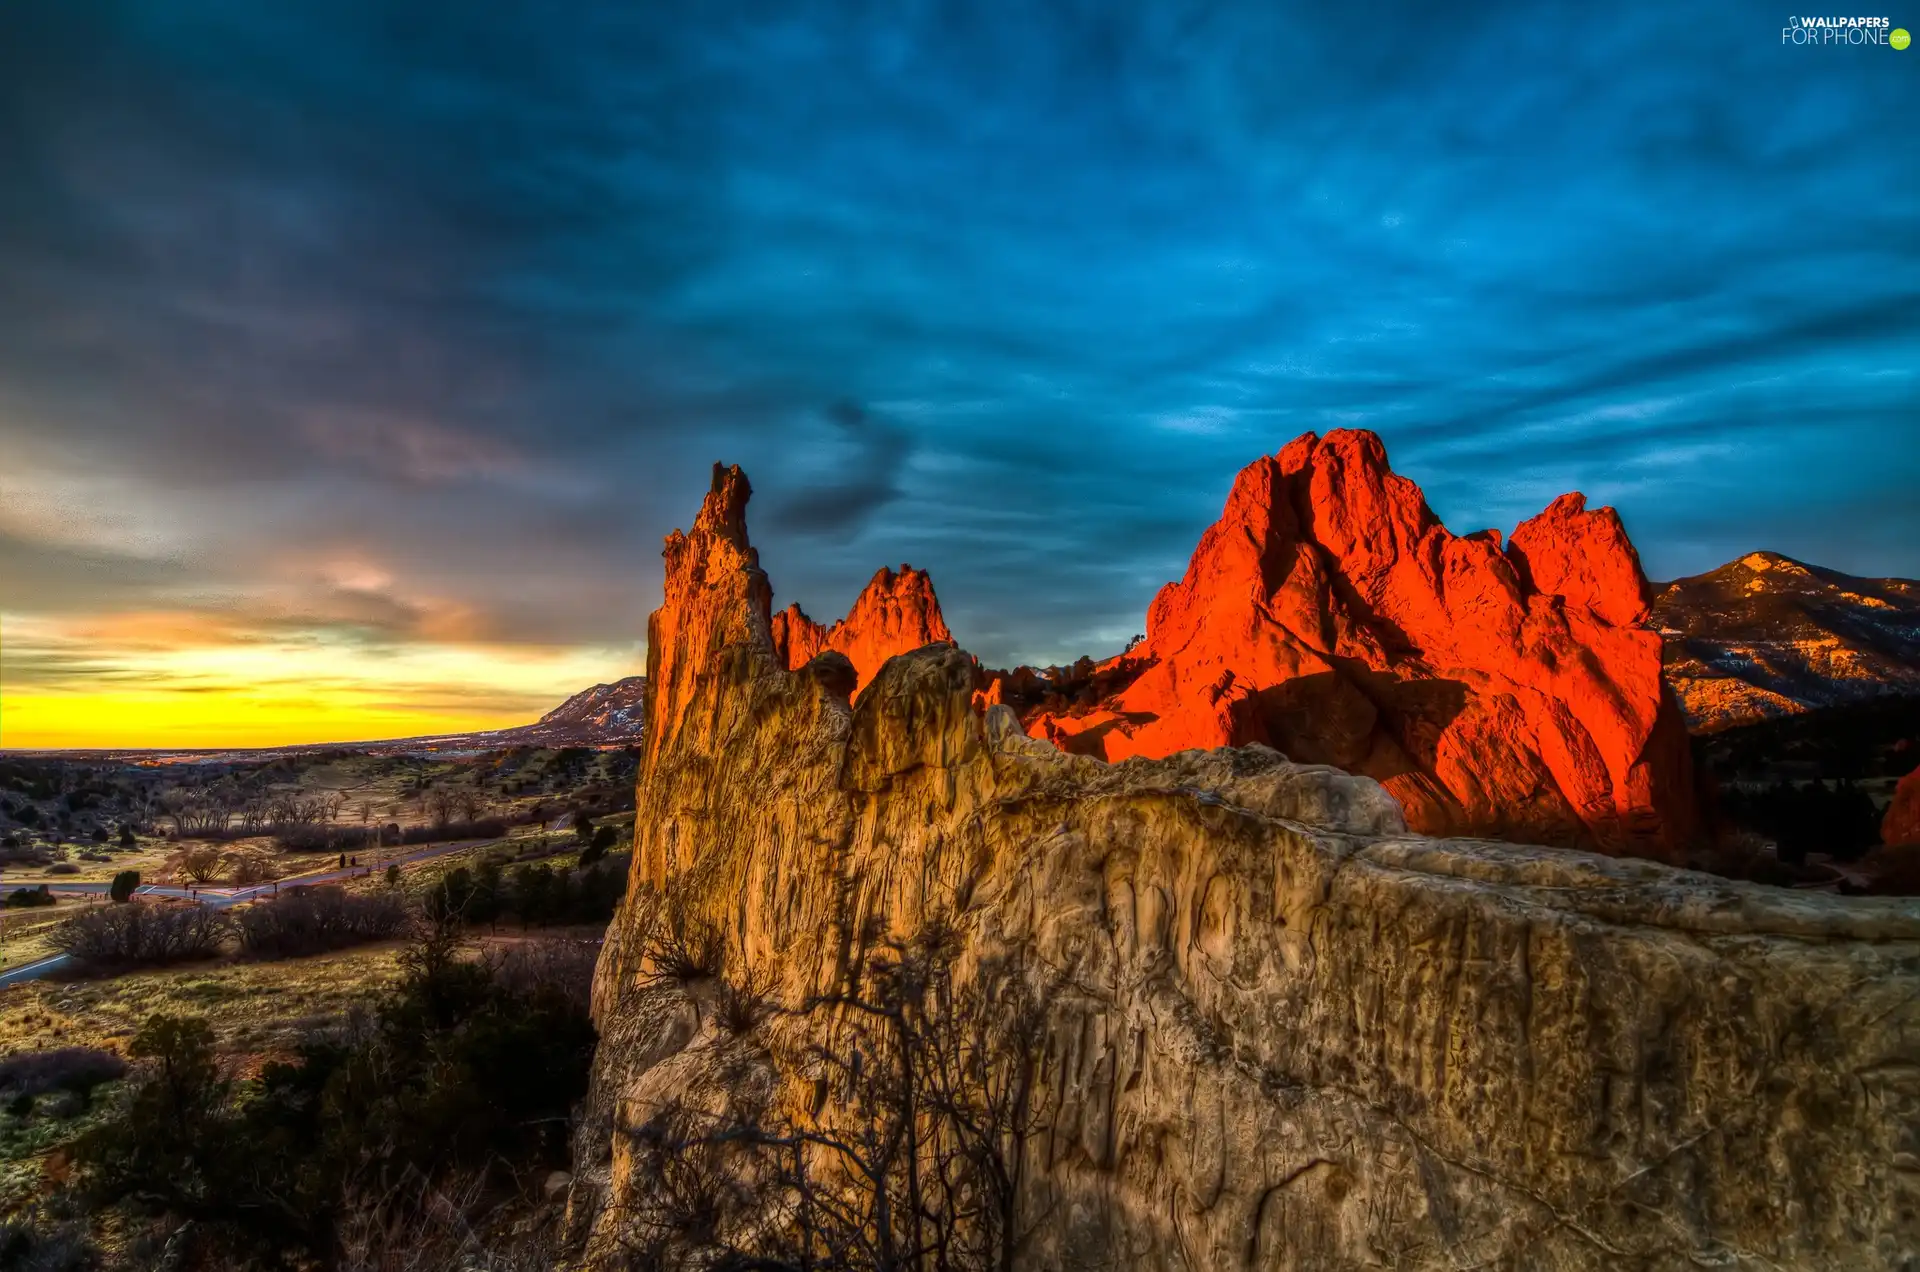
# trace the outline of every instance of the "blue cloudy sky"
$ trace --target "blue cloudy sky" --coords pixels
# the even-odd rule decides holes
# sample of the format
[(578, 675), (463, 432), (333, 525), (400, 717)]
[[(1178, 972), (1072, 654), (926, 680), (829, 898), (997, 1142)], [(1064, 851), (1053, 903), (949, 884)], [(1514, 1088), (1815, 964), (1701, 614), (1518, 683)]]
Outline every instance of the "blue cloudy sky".
[[(1048, 660), (1116, 647), (1184, 559), (1241, 465), (1306, 430), (1371, 427), (1455, 530), (1511, 526), (1568, 488), (1619, 506), (1653, 576), (1675, 577), (1763, 546), (1857, 573), (1920, 575), (1920, 49), (1781, 47), (1786, 13), (1751, 4), (1480, 5), (655, 3), (607, 5), (15, 0), (0, 15), (0, 689), (20, 704), (162, 673), (127, 650), (309, 649), (396, 710), (490, 690), (498, 713), (523, 712), (571, 677), (631, 670), (659, 582), (658, 537), (690, 519), (714, 458), (743, 463), (757, 487), (752, 524), (779, 597), (831, 618), (881, 562), (930, 567), (956, 634), (989, 661)], [(451, 668), (460, 651), (516, 660), (520, 678)]]

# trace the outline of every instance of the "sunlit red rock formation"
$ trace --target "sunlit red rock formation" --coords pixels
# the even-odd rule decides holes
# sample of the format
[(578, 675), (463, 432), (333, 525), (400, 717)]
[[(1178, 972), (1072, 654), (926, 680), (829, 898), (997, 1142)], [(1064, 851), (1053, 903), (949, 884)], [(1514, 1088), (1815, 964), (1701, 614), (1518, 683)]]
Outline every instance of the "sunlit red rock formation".
[[(1587, 510), (1580, 494), (1566, 495), (1517, 529), (1504, 549), (1497, 531), (1455, 536), (1438, 521), (1416, 484), (1391, 472), (1381, 440), (1369, 431), (1337, 431), (1324, 438), (1308, 434), (1241, 471), (1219, 521), (1205, 533), (1182, 580), (1162, 589), (1149, 610), (1145, 643), (1090, 672), (1116, 686), (1090, 706), (1029, 710), (1028, 731), (1071, 750), (1112, 760), (1255, 742), (1269, 743), (1297, 761), (1332, 765), (1380, 780), (1401, 802), (1413, 827), (1432, 834), (1479, 834), (1680, 858), (1696, 826), (1690, 755), (1683, 720), (1661, 677), (1661, 638), (1645, 626), (1650, 591), (1633, 548), (1612, 509)], [(1012, 681), (995, 688), (1017, 699)]]
[(1920, 768), (1916, 768), (1899, 781), (1882, 823), (1882, 843), (1888, 845), (1920, 845)]
[(824, 650), (840, 651), (853, 663), (859, 687), (864, 687), (889, 657), (931, 644), (953, 642), (928, 574), (903, 564), (898, 573), (883, 566), (869, 582), (845, 618), (825, 628), (794, 604), (772, 617), (771, 630), (775, 651), (789, 669), (798, 669)]

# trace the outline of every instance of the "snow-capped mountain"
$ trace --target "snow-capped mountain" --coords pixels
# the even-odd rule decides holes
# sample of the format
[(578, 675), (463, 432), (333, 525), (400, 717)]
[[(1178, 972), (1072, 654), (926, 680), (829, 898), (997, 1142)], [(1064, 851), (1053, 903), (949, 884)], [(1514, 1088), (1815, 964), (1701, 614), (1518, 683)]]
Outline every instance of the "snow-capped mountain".
[(1699, 732), (1891, 694), (1920, 694), (1920, 580), (1859, 578), (1769, 552), (1754, 552), (1708, 573), (1672, 582), (1661, 589), (1653, 607), (1653, 621), (1665, 639), (1665, 669), (1694, 731)]
[(508, 732), (528, 735), (527, 740), (540, 742), (567, 740), (575, 744), (607, 745), (638, 741), (642, 731), (646, 682), (644, 677), (632, 676), (607, 684), (599, 684), (575, 694), (534, 723)]

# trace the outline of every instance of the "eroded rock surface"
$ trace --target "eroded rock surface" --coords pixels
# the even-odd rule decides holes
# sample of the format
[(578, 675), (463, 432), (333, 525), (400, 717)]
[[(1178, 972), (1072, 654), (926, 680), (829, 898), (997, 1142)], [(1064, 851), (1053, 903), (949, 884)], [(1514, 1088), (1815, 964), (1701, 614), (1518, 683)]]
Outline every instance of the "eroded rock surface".
[(1322, 438), (1309, 433), (1240, 472), (1220, 520), (1203, 535), (1183, 579), (1162, 589), (1148, 612), (1146, 640), (1105, 673), (1122, 684), (1091, 707), (1029, 715), (1028, 730), (1071, 750), (1106, 758), (1163, 757), (1187, 748), (1267, 743), (1297, 761), (1329, 764), (1380, 780), (1399, 799), (1413, 828), (1431, 834), (1473, 834), (1682, 860), (1696, 833), (1696, 798), (1684, 721), (1661, 676), (1661, 638), (1647, 627), (1649, 585), (1617, 515), (1570, 493), (1518, 528), (1504, 548), (1496, 531), (1456, 537), (1441, 524), (1414, 483), (1392, 472), (1379, 437), (1366, 431), (1337, 431)]
[[(1027, 1213), (1045, 1216), (1023, 1266), (1148, 1270), (1254, 1268), (1905, 1268), (1920, 1252), (1920, 903), (1775, 891), (1628, 859), (1410, 834), (1381, 784), (1250, 746), (1110, 764), (1032, 740), (1006, 707), (974, 708), (975, 668), (963, 653), (935, 646), (889, 660), (851, 707), (852, 666), (831, 650), (792, 670), (774, 646), (767, 582), (744, 535), (745, 478), (721, 469), (692, 533), (668, 538), (666, 602), (650, 622), (649, 715), (638, 793), (633, 890), (611, 929), (594, 988), (601, 1043), (571, 1191), (571, 1220), (590, 1268), (622, 1267), (623, 1227), (637, 1206), (629, 1132), (671, 1101), (711, 1110), (763, 1107), (787, 1084), (778, 1022), (743, 1040), (649, 976), (641, 937), (664, 895), (724, 932), (732, 975), (757, 974), (784, 1006), (840, 985), (879, 934), (910, 934), (932, 913), (955, 921), (967, 962), (1018, 950), (1050, 974), (1044, 1078), (1059, 1116), (1029, 1165)], [(1578, 620), (1491, 561), (1496, 545), (1435, 538), (1395, 549), (1347, 543), (1353, 558), (1485, 584), (1484, 605), (1552, 633)], [(1298, 539), (1240, 536), (1219, 555), (1249, 554), (1277, 541), (1310, 576), (1319, 557)], [(1333, 623), (1319, 643), (1331, 650), (1376, 630)], [(1570, 568), (1529, 551), (1537, 575)], [(1449, 587), (1464, 619), (1478, 603)]]

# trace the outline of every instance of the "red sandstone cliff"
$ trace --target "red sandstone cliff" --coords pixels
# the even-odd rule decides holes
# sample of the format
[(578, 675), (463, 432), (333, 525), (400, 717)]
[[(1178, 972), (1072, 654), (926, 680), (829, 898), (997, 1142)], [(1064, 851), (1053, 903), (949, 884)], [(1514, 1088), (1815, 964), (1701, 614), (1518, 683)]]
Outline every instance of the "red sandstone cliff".
[[(1220, 520), (1203, 535), (1183, 579), (1162, 589), (1149, 610), (1146, 642), (1092, 671), (1103, 695), (1092, 706), (1028, 710), (1031, 734), (1109, 760), (1255, 742), (1269, 743), (1296, 761), (1326, 763), (1380, 780), (1401, 802), (1413, 827), (1431, 834), (1496, 836), (1679, 859), (1695, 827), (1691, 764), (1684, 722), (1661, 676), (1661, 638), (1646, 626), (1649, 586), (1616, 513), (1568, 494), (1519, 527), (1504, 549), (1497, 530), (1456, 537), (1437, 520), (1416, 484), (1391, 472), (1381, 440), (1369, 431), (1339, 431), (1322, 438), (1309, 433), (1240, 472)], [(1010, 679), (990, 686), (989, 695), (1019, 697)]]
[(1920, 768), (1916, 768), (1899, 781), (1882, 823), (1882, 842), (1887, 845), (1920, 844)]
[(797, 670), (823, 651), (832, 650), (846, 655), (856, 670), (858, 688), (867, 685), (887, 658), (932, 644), (953, 643), (928, 574), (903, 564), (898, 574), (886, 567), (879, 570), (856, 600), (845, 618), (825, 628), (794, 604), (771, 618), (771, 633), (776, 654), (788, 669)]

